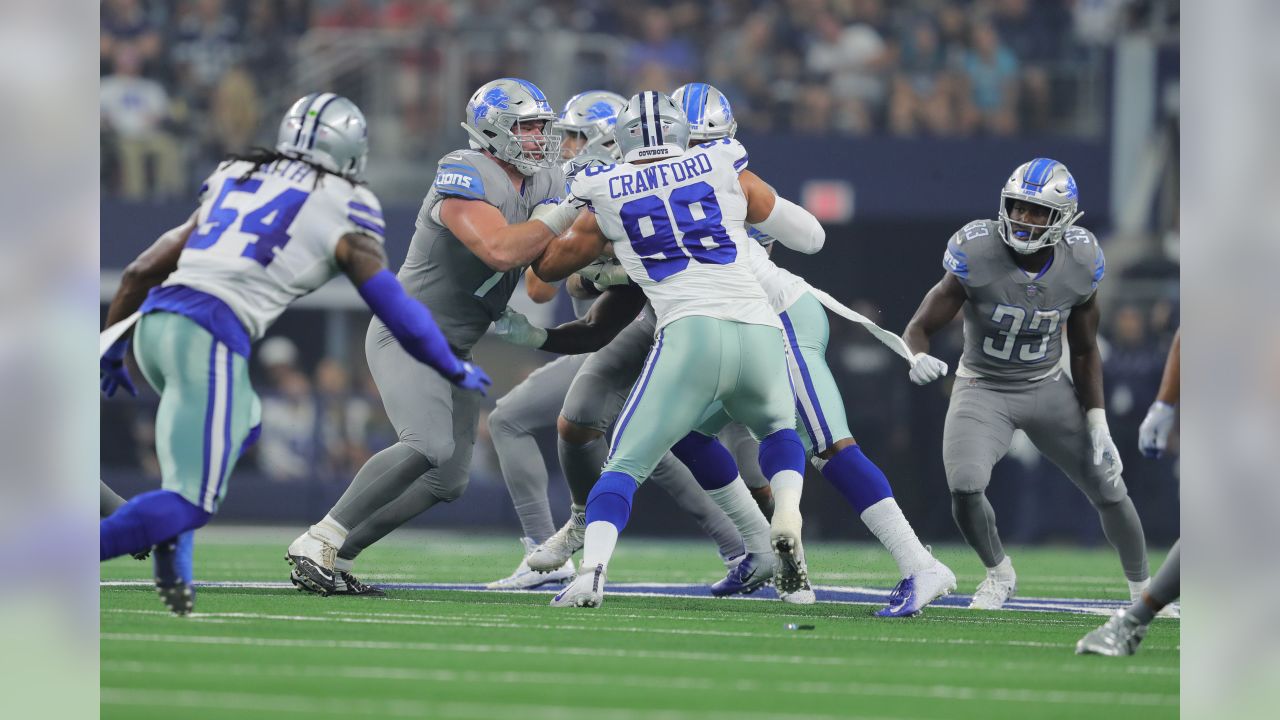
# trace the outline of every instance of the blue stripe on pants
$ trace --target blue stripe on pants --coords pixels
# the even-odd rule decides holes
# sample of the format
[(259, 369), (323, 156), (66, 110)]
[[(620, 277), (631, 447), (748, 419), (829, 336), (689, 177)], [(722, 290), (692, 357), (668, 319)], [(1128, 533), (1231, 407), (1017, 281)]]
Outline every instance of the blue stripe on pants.
[(633, 388), (632, 392), (624, 405), (623, 413), (611, 439), (609, 457), (612, 458), (613, 453), (644, 392), (651, 377), (661, 351), (665, 332), (660, 332), (651, 352), (645, 368), (641, 377)]
[[(796, 408), (810, 436), (815, 454), (833, 444), (833, 439), (811, 379), (810, 374), (797, 341), (795, 331), (788, 314), (784, 312), (780, 316), (793, 357), (803, 381), (803, 398), (800, 393), (800, 389), (793, 386), (796, 391)], [(812, 428), (815, 419), (823, 436), (819, 438)], [(808, 417), (809, 411), (805, 404), (806, 399), (814, 416), (813, 421)]]

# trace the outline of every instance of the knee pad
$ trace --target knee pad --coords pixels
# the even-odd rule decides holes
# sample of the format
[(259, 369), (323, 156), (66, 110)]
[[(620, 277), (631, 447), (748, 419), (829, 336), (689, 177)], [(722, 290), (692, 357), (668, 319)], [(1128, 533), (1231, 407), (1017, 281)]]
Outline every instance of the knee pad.
[(984, 492), (990, 481), (991, 467), (975, 464), (959, 464), (946, 467), (946, 473), (948, 485), (953, 495), (958, 493), (971, 494), (979, 494)]
[(761, 469), (766, 477), (771, 479), (778, 473), (785, 470), (793, 470), (803, 475), (805, 464), (805, 453), (803, 443), (795, 430), (789, 428), (774, 432), (760, 441), (759, 456)]

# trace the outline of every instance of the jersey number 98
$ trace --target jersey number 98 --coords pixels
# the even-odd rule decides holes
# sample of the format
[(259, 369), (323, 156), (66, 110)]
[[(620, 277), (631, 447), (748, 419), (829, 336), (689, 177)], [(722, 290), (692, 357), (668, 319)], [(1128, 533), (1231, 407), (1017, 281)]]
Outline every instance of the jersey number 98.
[[(705, 181), (673, 189), (667, 204), (658, 196), (648, 196), (629, 201), (620, 208), (619, 214), (632, 248), (640, 258), (648, 276), (657, 283), (682, 271), (689, 265), (690, 258), (705, 264), (730, 265), (737, 257), (737, 248), (722, 225), (722, 214), (713, 188)], [(680, 231), (681, 236), (677, 241), (675, 229)], [(676, 223), (673, 230), (672, 217)]]

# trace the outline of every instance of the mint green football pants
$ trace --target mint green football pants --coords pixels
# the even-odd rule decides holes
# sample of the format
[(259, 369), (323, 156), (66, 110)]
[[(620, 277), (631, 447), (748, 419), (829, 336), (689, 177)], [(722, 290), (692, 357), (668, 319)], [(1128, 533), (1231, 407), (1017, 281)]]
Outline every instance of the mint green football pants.
[(788, 379), (783, 334), (778, 328), (692, 315), (672, 322), (660, 331), (641, 373), (625, 403), (615, 425), (610, 454), (603, 471), (622, 472), (642, 483), (666, 452), (699, 424), (700, 420), (721, 406), (728, 417), (743, 424), (761, 439), (779, 430), (795, 427), (794, 399)]
[(225, 496), (227, 480), (250, 435), (260, 424), (261, 404), (249, 381), (247, 358), (236, 353), (195, 322), (179, 314), (160, 312), (145, 314), (137, 323), (134, 338), (134, 353), (145, 378), (161, 396), (155, 424), (156, 446), (164, 489), (176, 492), (193, 504), (213, 514)]

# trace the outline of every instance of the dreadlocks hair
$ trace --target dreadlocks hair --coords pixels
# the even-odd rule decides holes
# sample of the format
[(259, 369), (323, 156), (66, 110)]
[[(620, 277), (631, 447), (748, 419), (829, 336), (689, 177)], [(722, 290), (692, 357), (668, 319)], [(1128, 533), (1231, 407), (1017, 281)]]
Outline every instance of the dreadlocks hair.
[[(313, 190), (318, 187), (323, 177), (332, 173), (318, 164), (284, 154), (277, 150), (260, 147), (255, 147), (244, 153), (233, 153), (228, 156), (227, 162), (241, 161), (253, 164), (238, 180), (244, 182), (266, 165), (282, 160), (286, 160), (294, 162), (302, 162), (312, 167), (316, 172), (316, 176), (313, 186)], [(343, 179), (349, 182), (354, 186), (361, 184), (355, 180), (339, 175)]]

